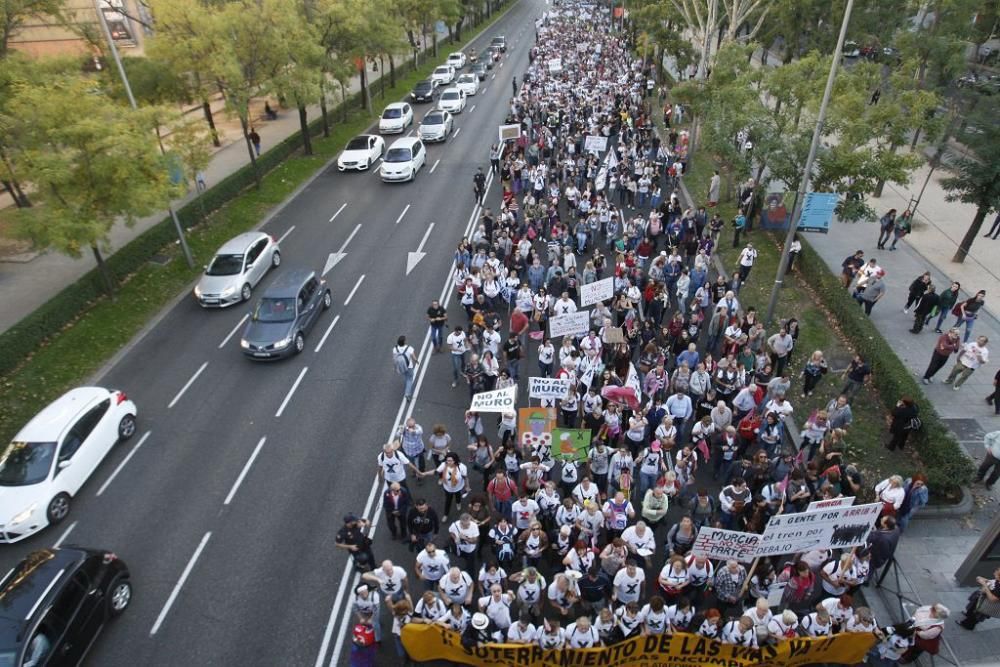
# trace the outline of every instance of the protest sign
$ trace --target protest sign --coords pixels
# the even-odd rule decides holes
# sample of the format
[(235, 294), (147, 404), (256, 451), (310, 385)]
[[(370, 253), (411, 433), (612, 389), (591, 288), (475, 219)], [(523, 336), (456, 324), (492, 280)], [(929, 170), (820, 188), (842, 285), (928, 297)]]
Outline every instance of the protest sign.
[(596, 135), (586, 135), (584, 149), (588, 152), (604, 152), (607, 148), (607, 137)]
[(614, 344), (625, 343), (625, 339), (623, 329), (620, 327), (605, 327), (603, 335), (603, 342), (610, 344)]
[(591, 439), (591, 429), (553, 429), (552, 438), (555, 445), (553, 449), (553, 457), (560, 460), (587, 461)]
[(547, 65), (549, 72), (553, 73), (557, 73), (562, 71), (563, 67), (561, 58), (554, 58), (547, 61)]
[(603, 300), (611, 299), (614, 295), (614, 278), (610, 277), (592, 283), (586, 284), (580, 286), (580, 303), (581, 307), (587, 306)]
[(546, 398), (563, 399), (569, 392), (572, 387), (572, 381), (567, 378), (553, 378), (529, 377), (529, 398)]
[(507, 125), (499, 125), (499, 140), (501, 144), (508, 140), (516, 140), (520, 136), (521, 126), (518, 124), (511, 124)]
[(752, 562), (755, 556), (757, 547), (760, 540), (760, 535), (704, 526), (699, 531), (691, 549), (693, 554), (707, 557), (711, 559), (724, 560), (733, 559), (747, 563)]
[(552, 439), (551, 432), (556, 426), (556, 409), (552, 407), (523, 407), (518, 410), (518, 431), (522, 445), (529, 448), (533, 448), (540, 445), (551, 445)]
[(700, 665), (724, 665), (728, 667), (798, 667), (817, 664), (858, 664), (877, 640), (872, 633), (842, 633), (828, 637), (796, 638), (757, 648), (725, 643), (688, 633), (659, 634), (633, 637), (606, 647), (583, 649), (544, 649), (536, 644), (491, 643), (466, 645), (459, 633), (437, 624), (409, 623), (402, 628), (401, 639), (409, 657), (416, 662), (436, 661), (485, 667), (555, 667), (569, 665), (602, 665), (606, 667), (634, 667), (653, 664), (659, 667), (692, 667)]
[(865, 544), (869, 533), (883, 508), (881, 502), (863, 505), (828, 509), (809, 512), (776, 515), (771, 518), (760, 539), (755, 556), (768, 556), (834, 548), (848, 548)]
[(516, 394), (517, 388), (516, 385), (504, 389), (478, 393), (473, 395), (470, 407), (470, 411), (483, 413), (488, 412), (495, 413), (514, 412), (516, 407)]
[(549, 322), (550, 326), (550, 337), (554, 338), (569, 335), (574, 335), (586, 333), (589, 329), (589, 311), (577, 311), (579, 312), (552, 317)]
[(822, 509), (830, 509), (840, 507), (848, 507), (852, 505), (854, 501), (854, 497), (842, 497), (833, 499), (812, 501), (807, 507), (806, 512), (810, 512)]

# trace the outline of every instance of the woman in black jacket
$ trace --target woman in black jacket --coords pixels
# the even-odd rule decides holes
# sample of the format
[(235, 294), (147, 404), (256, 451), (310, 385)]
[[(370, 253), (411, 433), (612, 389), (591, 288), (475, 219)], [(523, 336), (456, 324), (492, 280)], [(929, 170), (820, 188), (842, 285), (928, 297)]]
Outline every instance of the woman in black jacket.
[(915, 430), (913, 420), (918, 417), (919, 410), (911, 397), (904, 396), (897, 403), (891, 413), (892, 420), (889, 429), (891, 437), (888, 447), (889, 451), (902, 450), (911, 431)]
[(929, 272), (925, 272), (916, 278), (910, 285), (908, 291), (908, 298), (903, 310), (904, 314), (908, 314), (911, 307), (917, 303), (926, 291), (931, 282), (931, 277)]

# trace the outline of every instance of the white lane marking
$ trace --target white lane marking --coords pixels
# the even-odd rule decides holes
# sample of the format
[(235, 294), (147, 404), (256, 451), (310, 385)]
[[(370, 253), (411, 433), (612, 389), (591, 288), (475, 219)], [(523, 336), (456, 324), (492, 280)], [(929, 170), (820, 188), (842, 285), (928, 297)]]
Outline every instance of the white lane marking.
[(104, 483), (97, 491), (96, 496), (101, 496), (108, 487), (114, 480), (127, 463), (128, 463), (136, 452), (150, 436), (151, 432), (147, 431), (133, 447)]
[(222, 349), (229, 341), (239, 330), (243, 325), (249, 317), (249, 312), (243, 316), (235, 326), (223, 340), (217, 348)]
[(398, 225), (407, 212), (411, 206), (411, 204), (407, 204), (401, 213), (397, 218), (395, 222)]
[(368, 172), (372, 174), (376, 174), (380, 173), (380, 169), (375, 168), (377, 163), (383, 161), (381, 157), (377, 161), (370, 166)]
[(329, 255), (321, 275), (324, 276), (342, 260), (343, 260), (346, 255), (345, 249), (360, 229), (363, 223), (358, 223), (351, 233), (341, 246), (338, 251), (329, 254)]
[(410, 137), (413, 135), (414, 130), (412, 128), (407, 134), (407, 135), (405, 136)]
[(194, 566), (204, 549), (211, 536), (212, 532), (206, 532), (191, 558), (187, 564), (155, 622), (150, 632), (150, 636), (154, 636), (161, 626), (184, 584), (192, 571)]
[(286, 396), (279, 407), (275, 415), (276, 418), (280, 417), (293, 395), (307, 371), (309, 367), (304, 367), (293, 384)]
[(462, 128), (460, 127), (456, 129), (456, 130), (454, 133), (452, 139), (457, 138)]
[(496, 76), (496, 74), (495, 73), (491, 75), (491, 80), (494, 80)]
[(319, 352), (329, 336), (333, 329), (336, 325), (340, 318), (340, 315), (337, 315), (331, 323), (316, 347), (314, 352)]
[(295, 228), (295, 225), (292, 225), (279, 238), (277, 242), (280, 245), (290, 234)]
[(434, 164), (429, 171), (429, 173), (433, 174), (441, 159), (437, 159)]
[(475, 111), (476, 106), (477, 105), (473, 104), (469, 111), (471, 113)]
[(228, 506), (232, 500), (262, 448), (268, 437), (264, 436), (259, 441), (232, 487), (224, 502), (224, 506)]
[(354, 287), (353, 287), (344, 303), (344, 306), (350, 305), (349, 304), (358, 289), (365, 278), (365, 274), (362, 274), (359, 278)]
[(345, 202), (333, 215), (329, 220), (329, 222), (333, 222), (346, 207), (347, 206), (347, 202)]
[[(338, 612), (344, 599), (348, 581), (353, 571), (353, 564), (350, 560), (345, 567), (324, 633), (323, 639), (315, 667), (323, 667), (326, 655), (333, 638), (334, 626), (338, 618)], [(417, 382), (414, 393), (414, 399), (409, 404), (408, 412), (412, 414), (426, 371), (429, 366), (425, 359), (429, 356), (430, 331), (428, 327), (418, 358), (420, 361)], [(337, 633), (337, 640), (334, 646), (329, 666), (334, 667), (338, 664), (343, 646), (343, 641), (347, 628), (349, 614), (341, 615)], [(449, 267), (447, 276), (438, 301), (446, 308), (451, 294), (454, 280), (454, 263)], [(366, 517), (374, 516), (371, 512), (380, 484), (378, 477), (374, 478), (362, 516)], [(404, 398), (401, 403), (391, 427), (387, 441), (392, 438), (407, 406)], [(480, 205), (476, 204), (470, 214), (464, 236), (469, 236), (481, 210)], [(488, 174), (485, 188), (488, 193), (493, 181), (493, 171)], [(353, 590), (361, 576), (355, 573)], [(377, 529), (380, 522), (374, 522), (372, 536)], [(375, 512), (381, 512), (381, 498), (379, 498), (378, 507)]]
[(177, 403), (187, 390), (196, 380), (208, 365), (208, 362), (204, 362), (201, 366), (181, 389), (168, 405), (168, 409), (172, 408)]
[(58, 549), (65, 541), (78, 524), (78, 520), (73, 522), (67, 528), (53, 545), (53, 549)]

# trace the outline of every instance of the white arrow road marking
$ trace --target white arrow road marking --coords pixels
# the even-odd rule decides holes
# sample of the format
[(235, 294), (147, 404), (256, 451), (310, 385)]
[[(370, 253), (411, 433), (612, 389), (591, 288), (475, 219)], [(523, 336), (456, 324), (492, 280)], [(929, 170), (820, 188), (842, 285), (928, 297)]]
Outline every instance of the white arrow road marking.
[(341, 246), (338, 251), (329, 254), (328, 258), (324, 267), (322, 274), (324, 276), (342, 260), (346, 257), (345, 249), (350, 242), (359, 230), (362, 225), (358, 223), (352, 232)]
[(399, 224), (402, 219), (405, 215), (409, 209), (411, 205), (409, 204), (408, 203), (401, 213), (397, 218), (395, 222), (395, 224)]
[(424, 246), (430, 234), (434, 227), (434, 223), (430, 223), (420, 243), (416, 252), (409, 252), (408, 254), (406, 268), (406, 275), (409, 275), (416, 266), (426, 255), (423, 251)]
[(441, 159), (437, 159), (434, 164), (429, 171), (429, 173), (433, 174)]
[(329, 220), (329, 222), (333, 222), (346, 207), (347, 203), (345, 202), (333, 215)]

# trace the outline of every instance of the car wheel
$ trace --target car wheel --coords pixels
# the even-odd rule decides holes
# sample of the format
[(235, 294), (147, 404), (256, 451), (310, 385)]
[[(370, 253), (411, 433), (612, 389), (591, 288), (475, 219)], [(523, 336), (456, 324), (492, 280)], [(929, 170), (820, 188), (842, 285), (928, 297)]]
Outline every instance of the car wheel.
[(62, 522), (68, 515), (70, 511), (71, 500), (69, 495), (65, 493), (60, 493), (51, 500), (47, 509), (47, 517), (50, 525), (56, 525)]
[(120, 441), (128, 440), (130, 438), (134, 435), (136, 428), (136, 420), (135, 415), (127, 414), (120, 420), (118, 427), (118, 435)]
[(305, 347), (305, 340), (303, 334), (299, 332), (295, 334), (294, 343), (296, 353), (300, 353), (304, 351)]
[(131, 602), (132, 598), (132, 586), (128, 577), (122, 574), (118, 574), (113, 580), (109, 588), (108, 603), (108, 611), (111, 617), (115, 617), (119, 616), (127, 609)]
[(330, 291), (328, 291), (324, 294), (323, 301), (323, 310), (329, 309), (332, 305), (332, 295)]
[(252, 293), (252, 289), (249, 283), (245, 283), (241, 291), (241, 298), (243, 302), (248, 301), (251, 297)]
[(271, 264), (272, 268), (276, 268), (280, 265), (281, 261), (281, 257), (280, 252), (276, 251), (272, 254)]

